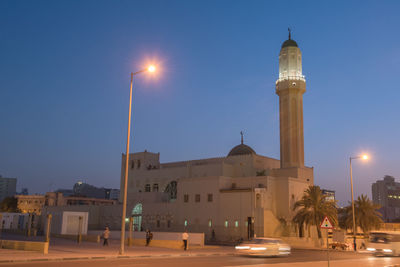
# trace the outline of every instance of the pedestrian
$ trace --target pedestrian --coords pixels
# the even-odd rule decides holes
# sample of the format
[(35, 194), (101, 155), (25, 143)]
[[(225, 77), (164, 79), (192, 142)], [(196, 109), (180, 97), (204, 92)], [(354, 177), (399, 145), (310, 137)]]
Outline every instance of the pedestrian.
[(214, 230), (213, 228), (211, 235), (211, 240), (214, 241), (216, 240), (216, 235)]
[(108, 241), (110, 234), (110, 232), (109, 227), (105, 227), (105, 231), (103, 233), (103, 240), (104, 238), (103, 246), (107, 245), (107, 246), (109, 245)]
[(149, 230), (147, 228), (146, 233), (146, 246), (148, 246), (153, 237), (153, 233)]
[(182, 235), (183, 245), (184, 243), (184, 248), (185, 252), (187, 250), (188, 242), (188, 238), (189, 236), (186, 230), (185, 231)]

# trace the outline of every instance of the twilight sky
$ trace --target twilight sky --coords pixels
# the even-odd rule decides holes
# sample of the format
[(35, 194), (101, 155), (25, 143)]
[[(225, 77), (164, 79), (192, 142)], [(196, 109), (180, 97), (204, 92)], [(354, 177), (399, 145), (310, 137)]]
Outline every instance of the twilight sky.
[(400, 178), (400, 104), (400, 66), (399, 1), (199, 1), (14, 1), (2, 0), (0, 4), (0, 174), (6, 177), (18, 177), (17, 189), (28, 186), (30, 193), (39, 193), (60, 188), (70, 188), (79, 180), (98, 186), (119, 188), (121, 153), (125, 151), (127, 124), (130, 72), (139, 70), (151, 62), (157, 63), (160, 71), (154, 78), (146, 74), (136, 76), (133, 113), (133, 151), (160, 152), (162, 162), (177, 161), (226, 156), (230, 149), (240, 142), (240, 131), (245, 131), (245, 142), (259, 154), (279, 158), (279, 128), (278, 97), (275, 93), (275, 82), (278, 76), (278, 56), (282, 42), (287, 39), (287, 28), (292, 27), (292, 37), (298, 43), (303, 55), (303, 72), (307, 80), (307, 91), (304, 96), (305, 164), (315, 167), (315, 184), (336, 191), (341, 205), (350, 199), (348, 158), (367, 151), (371, 158), (368, 162), (354, 161), (355, 194), (371, 193), (371, 183), (387, 174)]

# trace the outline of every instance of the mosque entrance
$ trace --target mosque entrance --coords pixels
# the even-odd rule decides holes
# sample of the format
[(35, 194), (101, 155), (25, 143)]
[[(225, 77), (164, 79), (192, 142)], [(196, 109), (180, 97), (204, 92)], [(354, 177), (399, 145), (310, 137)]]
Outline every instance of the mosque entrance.
[(132, 211), (133, 223), (133, 230), (136, 231), (142, 231), (142, 205), (143, 204), (139, 203), (137, 204), (136, 204)]

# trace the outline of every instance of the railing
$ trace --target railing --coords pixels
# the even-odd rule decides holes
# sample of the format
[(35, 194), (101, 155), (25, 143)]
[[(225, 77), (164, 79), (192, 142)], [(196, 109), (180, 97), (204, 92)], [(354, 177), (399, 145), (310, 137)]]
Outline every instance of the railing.
[(300, 80), (305, 82), (306, 80), (305, 81), (305, 76), (303, 75), (298, 75), (294, 76), (289, 76), (277, 78), (279, 79), (276, 81), (276, 85), (279, 82), (287, 80)]

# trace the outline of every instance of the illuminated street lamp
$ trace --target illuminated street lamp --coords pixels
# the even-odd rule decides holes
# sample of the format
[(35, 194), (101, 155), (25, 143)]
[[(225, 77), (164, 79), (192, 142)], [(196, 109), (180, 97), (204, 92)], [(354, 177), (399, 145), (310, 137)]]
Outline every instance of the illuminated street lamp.
[(152, 65), (151, 64), (148, 68), (141, 70), (131, 74), (130, 92), (129, 101), (128, 127), (127, 140), (126, 151), (125, 172), (124, 181), (123, 204), (122, 208), (121, 225), (121, 232), (120, 249), (119, 254), (122, 255), (124, 254), (125, 238), (125, 225), (126, 223), (125, 219), (126, 215), (127, 197), (127, 188), (128, 174), (129, 152), (130, 139), (131, 119), (132, 96), (133, 80), (133, 76), (145, 72), (155, 72), (156, 68)]
[(368, 155), (365, 154), (360, 156), (354, 157), (350, 157), (350, 173), (351, 191), (352, 210), (353, 224), (353, 239), (354, 251), (358, 250), (357, 249), (356, 244), (356, 232), (355, 215), (354, 196), (353, 190), (353, 186), (352, 169), (352, 160), (355, 159), (361, 159), (366, 160), (368, 159)]

